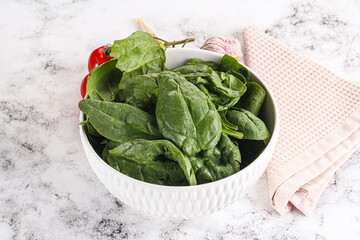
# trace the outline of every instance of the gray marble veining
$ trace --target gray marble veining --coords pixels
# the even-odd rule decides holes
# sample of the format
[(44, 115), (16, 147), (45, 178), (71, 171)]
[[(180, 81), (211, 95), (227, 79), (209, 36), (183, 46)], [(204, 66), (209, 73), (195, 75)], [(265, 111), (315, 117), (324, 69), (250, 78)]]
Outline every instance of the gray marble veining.
[(202, 218), (189, 220), (173, 220), (153, 218), (128, 207), (117, 200), (102, 186), (88, 164), (78, 136), (78, 107), (80, 82), (87, 72), (87, 57), (92, 49), (128, 35), (137, 30), (136, 17), (142, 17), (152, 26), (159, 36), (169, 40), (196, 37), (196, 42), (186, 47), (200, 47), (205, 39), (213, 35), (230, 35), (241, 37), (242, 28), (250, 24), (257, 25), (269, 34), (342, 76), (356, 82), (360, 82), (360, 1), (284, 1), (228, 1), (225, 5), (215, 1), (197, 1), (193, 3), (153, 1), (110, 1), (106, 3), (93, 0), (72, 1), (68, 0), (52, 1), (34, 1), (19, 0), (2, 2), (0, 10), (0, 74), (0, 124), (0, 239), (318, 239), (360, 239), (360, 151), (355, 152), (336, 174), (320, 199), (318, 207), (311, 217), (305, 217), (295, 211), (281, 217), (270, 207), (265, 174), (246, 197), (221, 211)]

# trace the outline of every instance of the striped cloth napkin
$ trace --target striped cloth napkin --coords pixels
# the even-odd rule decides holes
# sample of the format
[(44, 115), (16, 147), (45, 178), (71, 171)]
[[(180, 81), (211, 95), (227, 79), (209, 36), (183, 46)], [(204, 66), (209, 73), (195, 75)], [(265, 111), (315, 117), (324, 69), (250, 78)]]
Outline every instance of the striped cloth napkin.
[(269, 190), (272, 205), (281, 215), (295, 207), (308, 216), (312, 212), (319, 198), (335, 172), (349, 157), (352, 153), (360, 147), (360, 87), (337, 76), (309, 59), (277, 41), (254, 26), (249, 26), (243, 32), (244, 50), (246, 65), (256, 72), (260, 78), (267, 83), (274, 94), (279, 108), (280, 116), (280, 134), (276, 148), (267, 170)]

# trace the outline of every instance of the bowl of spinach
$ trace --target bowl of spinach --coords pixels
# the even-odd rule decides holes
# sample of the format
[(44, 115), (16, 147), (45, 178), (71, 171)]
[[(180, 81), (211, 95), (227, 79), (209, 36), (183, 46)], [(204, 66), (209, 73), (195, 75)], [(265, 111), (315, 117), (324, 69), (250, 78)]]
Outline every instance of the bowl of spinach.
[(79, 102), (80, 116), (80, 136), (88, 161), (99, 179), (112, 194), (126, 204), (149, 214), (159, 216), (185, 218), (195, 217), (217, 211), (242, 197), (264, 172), (270, 160), (278, 137), (279, 123), (277, 110), (274, 98), (269, 88), (252, 70), (241, 64), (233, 57), (199, 49), (167, 49), (148, 34), (143, 32), (136, 32), (126, 39), (115, 41), (110, 55), (115, 58), (99, 66), (92, 71), (88, 79), (87, 88), (87, 97)]

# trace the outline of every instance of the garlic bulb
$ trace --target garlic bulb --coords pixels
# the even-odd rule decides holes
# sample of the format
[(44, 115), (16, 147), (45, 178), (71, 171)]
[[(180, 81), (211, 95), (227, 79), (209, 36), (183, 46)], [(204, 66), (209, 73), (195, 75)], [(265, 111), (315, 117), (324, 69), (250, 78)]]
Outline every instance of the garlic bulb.
[(223, 54), (227, 54), (237, 59), (238, 61), (243, 63), (243, 54), (241, 49), (241, 45), (238, 39), (235, 38), (230, 36), (214, 36), (206, 40), (201, 49), (208, 50)]

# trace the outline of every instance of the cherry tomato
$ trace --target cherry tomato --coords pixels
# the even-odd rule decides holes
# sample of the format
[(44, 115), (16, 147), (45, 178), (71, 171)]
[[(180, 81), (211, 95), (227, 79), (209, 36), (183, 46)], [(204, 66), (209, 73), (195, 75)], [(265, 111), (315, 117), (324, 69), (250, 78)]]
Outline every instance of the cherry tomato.
[(87, 74), (84, 78), (81, 83), (81, 87), (80, 90), (82, 98), (84, 99), (87, 93), (86, 86), (88, 78), (88, 76), (91, 74)]
[(114, 58), (109, 56), (111, 47), (107, 45), (104, 46), (102, 46), (96, 49), (90, 54), (88, 62), (88, 69), (90, 73), (94, 68), (95, 68), (100, 65)]

